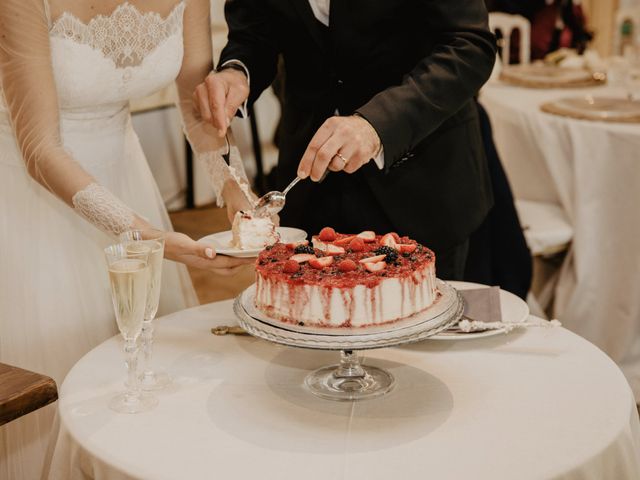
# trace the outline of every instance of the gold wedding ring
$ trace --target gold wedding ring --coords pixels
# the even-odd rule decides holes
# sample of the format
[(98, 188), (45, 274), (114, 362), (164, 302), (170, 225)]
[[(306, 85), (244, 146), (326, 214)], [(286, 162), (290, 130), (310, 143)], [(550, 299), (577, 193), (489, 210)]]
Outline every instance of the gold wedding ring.
[(349, 160), (342, 155), (343, 154), (337, 153), (334, 155), (338, 157), (343, 161), (343, 169), (345, 168)]

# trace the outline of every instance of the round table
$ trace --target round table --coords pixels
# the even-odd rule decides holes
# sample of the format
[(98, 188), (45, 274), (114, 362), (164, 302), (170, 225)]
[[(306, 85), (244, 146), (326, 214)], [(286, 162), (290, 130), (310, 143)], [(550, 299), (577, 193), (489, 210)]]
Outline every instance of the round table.
[(120, 338), (114, 337), (95, 348), (76, 364), (61, 386), (59, 404), (60, 432), (54, 453), (50, 479), (111, 478), (198, 479), (202, 478), (319, 479), (433, 478), (442, 479), (623, 479), (640, 478), (640, 422), (630, 390), (618, 367), (593, 345), (563, 328), (539, 328), (470, 341), (428, 341), (403, 347), (368, 351), (364, 362), (390, 369), (397, 381), (396, 389), (382, 398), (354, 403), (323, 400), (305, 391), (301, 383), (307, 372), (336, 360), (336, 353), (282, 347), (247, 336), (215, 336), (210, 333), (212, 326), (235, 324), (231, 300), (189, 309), (157, 320), (155, 363), (166, 367), (175, 380), (172, 389), (159, 395), (160, 405), (151, 412), (136, 415), (116, 414), (107, 408), (108, 399), (122, 387), (125, 378)]
[(562, 97), (588, 95), (607, 97), (625, 97), (625, 90), (610, 86), (576, 89), (529, 89), (497, 83), (491, 83), (484, 87), (480, 99), (491, 119), (495, 144), (517, 199), (551, 202), (560, 205), (572, 225), (574, 233), (573, 243), (562, 267), (555, 292), (554, 314), (568, 328), (600, 347), (621, 367), (640, 403), (640, 297), (636, 293), (640, 282), (640, 250), (637, 245), (640, 232), (637, 209), (640, 202), (640, 124), (609, 123), (573, 119), (541, 112), (539, 105)]

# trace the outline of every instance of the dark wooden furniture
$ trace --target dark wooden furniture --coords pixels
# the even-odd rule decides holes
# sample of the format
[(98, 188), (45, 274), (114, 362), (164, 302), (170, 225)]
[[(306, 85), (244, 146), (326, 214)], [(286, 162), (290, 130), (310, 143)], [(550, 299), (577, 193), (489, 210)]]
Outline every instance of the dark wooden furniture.
[(57, 388), (54, 380), (46, 376), (8, 365), (0, 363), (0, 425), (4, 424), (54, 402), (58, 397)]

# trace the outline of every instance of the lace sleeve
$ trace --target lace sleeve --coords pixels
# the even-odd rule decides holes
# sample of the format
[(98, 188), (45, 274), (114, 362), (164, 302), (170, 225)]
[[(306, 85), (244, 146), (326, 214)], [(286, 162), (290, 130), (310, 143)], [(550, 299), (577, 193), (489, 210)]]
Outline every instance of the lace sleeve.
[(179, 106), (186, 135), (194, 151), (196, 158), (205, 165), (211, 183), (216, 193), (217, 203), (220, 207), (224, 205), (222, 194), (225, 183), (229, 181), (236, 181), (251, 203), (251, 198), (249, 184), (239, 151), (236, 147), (232, 147), (230, 155), (230, 165), (226, 163), (222, 155), (227, 153), (227, 147), (224, 138), (220, 138), (216, 129), (211, 125), (196, 117), (192, 103), (193, 93), (197, 85), (202, 82), (213, 68), (210, 26), (209, 2), (205, 0), (188, 0), (184, 20), (184, 56), (182, 68), (177, 79)]
[(137, 216), (104, 188), (98, 186), (96, 180), (81, 167), (64, 148), (60, 132), (58, 102), (51, 63), (48, 23), (42, 0), (1, 0), (0, 5), (0, 78), (15, 137), (30, 175), (38, 182), (76, 210), (95, 225), (110, 233), (118, 234), (124, 228), (130, 226)]

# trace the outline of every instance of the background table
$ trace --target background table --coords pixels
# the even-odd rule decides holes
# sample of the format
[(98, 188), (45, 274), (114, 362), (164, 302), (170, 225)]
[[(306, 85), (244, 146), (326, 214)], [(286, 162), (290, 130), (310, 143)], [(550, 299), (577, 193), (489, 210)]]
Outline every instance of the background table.
[(114, 337), (90, 352), (72, 369), (61, 387), (59, 403), (61, 430), (53, 460), (52, 479), (103, 478), (198, 479), (202, 478), (277, 479), (386, 479), (392, 478), (477, 479), (628, 479), (640, 477), (640, 431), (637, 412), (628, 384), (614, 363), (585, 340), (562, 328), (539, 329), (465, 342), (429, 341), (409, 346), (367, 352), (366, 363), (387, 367), (397, 379), (396, 389), (383, 398), (355, 403), (339, 403), (315, 398), (301, 387), (304, 376), (312, 369), (337, 361), (337, 353), (280, 347), (251, 337), (216, 337), (209, 332), (212, 326), (235, 323), (230, 300), (194, 308), (158, 320), (156, 358), (175, 377), (175, 389), (160, 396), (160, 405), (152, 412), (136, 415), (116, 414), (107, 409), (107, 402), (125, 379), (120, 340)]
[(624, 96), (624, 90), (608, 86), (580, 89), (534, 90), (498, 84), (489, 84), (482, 90), (481, 101), (490, 115), (496, 145), (517, 199), (555, 202), (563, 208), (574, 229), (574, 241), (561, 271), (556, 291), (555, 315), (567, 327), (600, 347), (620, 365), (635, 393), (636, 400), (640, 401), (640, 265), (640, 217), (637, 210), (640, 205), (640, 124), (621, 124), (576, 120), (544, 113), (539, 110), (541, 104), (557, 98), (590, 94), (601, 96)]

